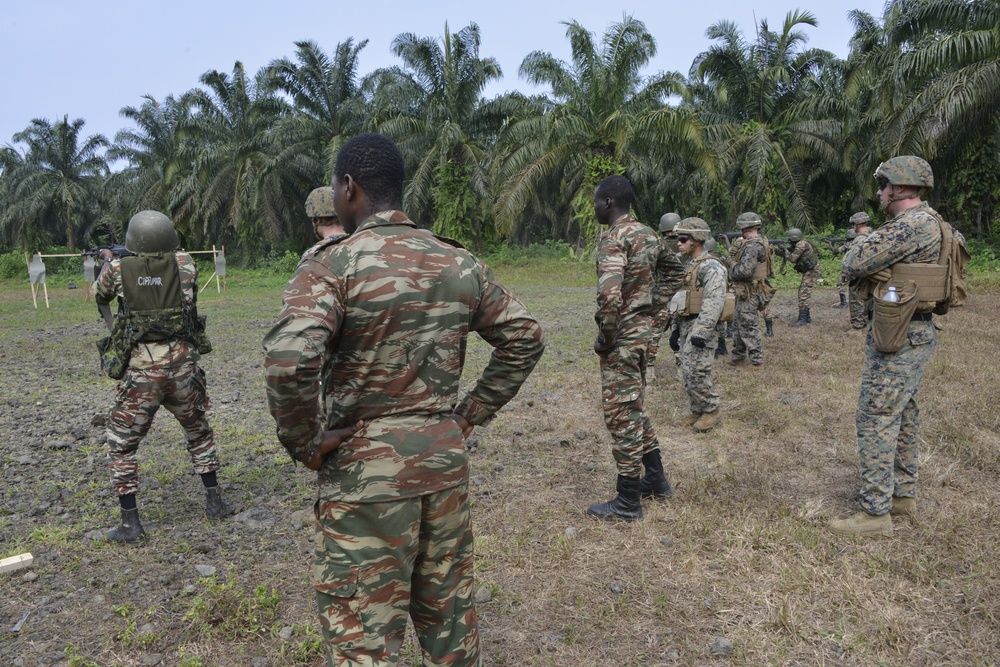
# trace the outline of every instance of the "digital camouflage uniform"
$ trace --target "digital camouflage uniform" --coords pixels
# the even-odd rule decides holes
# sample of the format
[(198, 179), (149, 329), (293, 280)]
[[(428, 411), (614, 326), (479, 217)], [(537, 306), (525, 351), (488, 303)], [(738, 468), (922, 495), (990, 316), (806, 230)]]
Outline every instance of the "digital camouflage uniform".
[[(848, 302), (850, 322), (853, 329), (863, 329), (867, 327), (868, 323), (868, 319), (866, 311), (866, 302), (867, 290), (863, 286), (864, 281), (860, 279), (851, 280), (845, 269), (842, 274), (848, 283)], [(863, 242), (867, 238), (868, 234), (859, 233), (851, 243), (848, 249)]]
[[(197, 363), (201, 356), (193, 344), (182, 338), (159, 342), (140, 342), (132, 349), (128, 369), (118, 384), (107, 428), (107, 449), (111, 464), (113, 486), (119, 496), (135, 494), (138, 490), (137, 451), (140, 441), (145, 437), (160, 406), (164, 407), (176, 417), (183, 428), (194, 469), (199, 475), (217, 471), (220, 466), (213, 435), (206, 414), (210, 406), (206, 391), (205, 373)], [(121, 260), (113, 259), (91, 288), (98, 303), (109, 303), (117, 297), (123, 297)], [(197, 267), (190, 255), (178, 250), (176, 256), (181, 281), (182, 299), (190, 305), (197, 300)]]
[[(866, 353), (856, 414), (856, 428), (863, 484), (859, 501), (863, 511), (879, 517), (890, 512), (893, 497), (915, 498), (918, 472), (919, 434), (919, 413), (916, 396), (924, 370), (936, 347), (937, 336), (934, 324), (929, 318), (911, 320), (903, 347), (895, 353), (882, 353), (875, 349), (870, 328), (866, 339)], [(937, 214), (925, 202), (906, 210), (853, 246), (842, 261), (850, 278), (863, 278), (897, 263), (938, 262), (941, 246), (941, 232)]]
[(613, 438), (613, 454), (620, 476), (638, 478), (643, 474), (642, 455), (659, 447), (653, 427), (644, 407), (646, 356), (651, 335), (652, 307), (654, 300), (654, 269), (661, 246), (655, 233), (647, 226), (626, 215), (617, 219), (601, 234), (597, 251), (597, 310), (595, 317), (601, 342), (613, 341), (612, 346), (600, 355), (603, 411), (606, 425)]
[(647, 363), (648, 367), (653, 367), (656, 361), (662, 335), (669, 325), (670, 319), (670, 314), (667, 307), (671, 298), (675, 294), (683, 279), (685, 268), (685, 264), (676, 249), (676, 240), (662, 237), (657, 240), (660, 246), (655, 266), (655, 280), (653, 298), (652, 328), (648, 350)]
[[(478, 623), (473, 601), (473, 544), (468, 499), (468, 463), (462, 431), (450, 415), (454, 412), (473, 425), (484, 425), (514, 397), (544, 351), (543, 335), (537, 322), (485, 265), (465, 250), (420, 229), (401, 212), (389, 210), (368, 217), (351, 236), (326, 239), (315, 253), (304, 258), (286, 287), (281, 317), (264, 339), (267, 398), (280, 441), (294, 460), (309, 459), (308, 451), (321, 443), (324, 430), (346, 427), (364, 419), (364, 428), (327, 456), (318, 477), (316, 549), (311, 573), (331, 666), (346, 667), (396, 664), (409, 614), (424, 652), (424, 665), (479, 665), (480, 657)], [(476, 386), (458, 402), (468, 332), (474, 331), (496, 349)]]
[(800, 310), (809, 309), (813, 290), (822, 276), (822, 268), (819, 262), (812, 269), (801, 271), (798, 265), (803, 256), (811, 250), (816, 253), (818, 258), (818, 252), (808, 240), (802, 239), (796, 243), (794, 248), (790, 248), (787, 252), (787, 260), (798, 271), (803, 275), (798, 290), (798, 306)]
[[(674, 316), (671, 327), (679, 331), (680, 358), (685, 387), (689, 397), (691, 413), (699, 415), (718, 411), (720, 398), (713, 385), (712, 374), (718, 338), (725, 330), (725, 323), (720, 320), (723, 311), (727, 286), (727, 270), (721, 263), (704, 252), (693, 260), (685, 277), (683, 289), (699, 288), (704, 290), (700, 313), (690, 316)], [(705, 348), (698, 348), (690, 343), (691, 336), (702, 338), (705, 342)]]
[(766, 238), (758, 235), (732, 246), (729, 264), (729, 274), (734, 286), (736, 297), (735, 311), (732, 326), (734, 330), (732, 360), (736, 362), (747, 357), (752, 365), (760, 365), (764, 361), (762, 340), (760, 326), (760, 313), (764, 312), (774, 294), (774, 290), (767, 281), (771, 266), (771, 250)]

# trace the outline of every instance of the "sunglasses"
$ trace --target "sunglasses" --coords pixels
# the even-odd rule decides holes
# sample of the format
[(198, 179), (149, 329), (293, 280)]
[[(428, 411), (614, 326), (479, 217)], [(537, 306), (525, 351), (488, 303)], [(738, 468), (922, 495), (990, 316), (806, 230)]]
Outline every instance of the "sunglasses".
[(889, 184), (889, 180), (885, 177), (880, 176), (875, 178), (880, 190), (885, 189)]
[(690, 240), (690, 236), (677, 236), (677, 242), (680, 244), (686, 243)]

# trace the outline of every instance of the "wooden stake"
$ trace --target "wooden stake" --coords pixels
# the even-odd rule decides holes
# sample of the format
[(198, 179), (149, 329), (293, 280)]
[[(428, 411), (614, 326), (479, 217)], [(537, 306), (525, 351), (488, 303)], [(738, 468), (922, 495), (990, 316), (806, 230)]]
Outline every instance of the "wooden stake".
[(32, 553), (28, 552), (0, 560), (0, 573), (4, 573), (26, 568), (30, 567), (33, 562), (33, 558)]

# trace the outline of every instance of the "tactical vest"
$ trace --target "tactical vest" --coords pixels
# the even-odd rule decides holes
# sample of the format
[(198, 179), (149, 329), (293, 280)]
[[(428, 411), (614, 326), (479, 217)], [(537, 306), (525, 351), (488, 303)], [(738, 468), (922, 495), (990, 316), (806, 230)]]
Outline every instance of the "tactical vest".
[[(708, 260), (720, 261), (707, 253), (691, 262), (684, 277), (682, 285), (674, 297), (675, 310), (673, 312), (682, 317), (689, 317), (699, 315), (703, 301), (704, 285), (698, 285), (697, 272), (700, 264)], [(723, 310), (719, 321), (727, 322), (732, 320), (735, 308), (735, 294), (727, 289), (725, 295)]]
[(129, 307), (129, 320), (135, 342), (158, 342), (180, 338), (192, 340), (194, 335), (188, 314), (184, 310), (179, 269), (175, 253), (142, 254), (121, 258), (120, 262), (124, 297)]
[(795, 270), (800, 273), (805, 273), (815, 268), (819, 263), (819, 254), (815, 247), (803, 240), (798, 243), (807, 243), (809, 247), (798, 259), (794, 264)]
[(962, 301), (966, 292), (964, 269), (969, 257), (968, 253), (955, 237), (950, 226), (938, 215), (934, 215), (940, 227), (942, 236), (938, 262), (934, 263), (896, 263), (890, 267), (892, 276), (889, 283), (905, 289), (912, 282), (916, 286), (918, 301), (914, 312), (921, 313), (947, 314), (951, 306)]
[(752, 244), (758, 244), (763, 245), (765, 260), (762, 261), (758, 259), (753, 274), (748, 282), (754, 283), (763, 281), (774, 276), (772, 256), (772, 251), (766, 238), (762, 236), (756, 236), (747, 240), (739, 246), (734, 255), (733, 265), (739, 264), (742, 260), (743, 255), (748, 251)]

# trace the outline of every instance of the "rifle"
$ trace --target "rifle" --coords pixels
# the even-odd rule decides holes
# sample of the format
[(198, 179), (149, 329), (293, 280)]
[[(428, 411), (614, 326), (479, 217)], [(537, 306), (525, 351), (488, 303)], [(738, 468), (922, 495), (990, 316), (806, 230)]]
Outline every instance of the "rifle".
[(768, 239), (770, 245), (776, 246), (778, 253), (782, 258), (782, 261), (779, 270), (780, 275), (785, 275), (787, 264), (787, 242), (783, 239), (773, 239), (775, 240)]
[(738, 231), (731, 232), (718, 232), (713, 234), (713, 237), (717, 240), (721, 240), (725, 245), (728, 251), (731, 247), (731, 242), (736, 239), (742, 238), (742, 232)]
[(838, 246), (848, 242), (848, 239), (844, 238), (836, 237), (825, 237), (820, 239), (820, 241), (828, 244), (832, 253), (835, 257), (839, 253)]
[[(103, 250), (110, 250), (114, 258), (118, 259), (134, 255), (124, 245), (118, 244), (105, 245), (94, 247), (81, 253), (82, 256), (90, 256), (92, 257), (99, 256)], [(113, 322), (113, 317), (109, 304), (97, 304), (98, 310), (110, 332), (112, 328)]]

